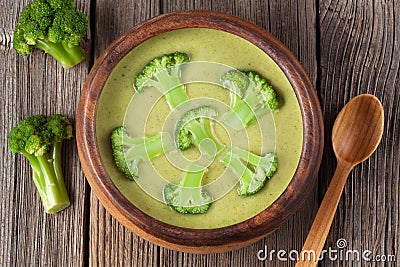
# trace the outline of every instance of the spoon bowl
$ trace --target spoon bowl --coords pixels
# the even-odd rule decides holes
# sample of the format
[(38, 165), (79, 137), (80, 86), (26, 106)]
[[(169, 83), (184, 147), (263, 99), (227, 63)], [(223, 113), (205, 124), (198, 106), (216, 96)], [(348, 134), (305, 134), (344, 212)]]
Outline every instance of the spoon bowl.
[(384, 120), (383, 109), (381, 103), (375, 96), (368, 94), (362, 94), (352, 99), (341, 111), (338, 115), (333, 127), (332, 134), (332, 142), (334, 151), (337, 158), (349, 163), (355, 165), (369, 158), (376, 149), (382, 137)]

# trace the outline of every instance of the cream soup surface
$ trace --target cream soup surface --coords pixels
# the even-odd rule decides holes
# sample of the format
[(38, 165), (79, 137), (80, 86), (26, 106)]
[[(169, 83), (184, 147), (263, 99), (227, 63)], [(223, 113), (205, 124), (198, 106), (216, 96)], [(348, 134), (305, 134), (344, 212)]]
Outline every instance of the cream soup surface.
[[(196, 28), (177, 30), (161, 34), (146, 41), (129, 52), (116, 66), (109, 77), (104, 87), (99, 100), (96, 121), (96, 132), (101, 158), (109, 175), (116, 186), (125, 197), (143, 212), (159, 220), (176, 226), (199, 229), (217, 228), (232, 225), (253, 217), (269, 206), (282, 194), (293, 177), (299, 161), (302, 147), (303, 131), (301, 112), (294, 92), (287, 78), (275, 62), (261, 50), (244, 39), (222, 31)], [(213, 203), (207, 213), (194, 215), (178, 213), (165, 204), (148, 195), (136, 182), (128, 180), (117, 170), (113, 161), (109, 137), (112, 130), (116, 127), (124, 124), (126, 110), (130, 121), (142, 120), (143, 115), (141, 111), (152, 105), (152, 110), (146, 118), (144, 129), (133, 129), (130, 133), (151, 135), (162, 131), (170, 110), (164, 99), (155, 100), (157, 95), (155, 89), (151, 88), (143, 93), (136, 95), (135, 98), (140, 97), (133, 107), (130, 103), (135, 92), (132, 86), (134, 76), (140, 71), (146, 63), (155, 57), (177, 51), (186, 52), (192, 61), (207, 61), (221, 63), (242, 70), (253, 70), (263, 75), (285, 101), (277, 111), (260, 118), (259, 123), (254, 122), (245, 130), (248, 137), (246, 141), (251, 151), (258, 154), (275, 150), (279, 163), (278, 171), (266, 184), (263, 189), (253, 196), (238, 196), (235, 187)], [(232, 139), (221, 123), (215, 122), (214, 126), (218, 138), (226, 147), (215, 159), (204, 176), (203, 185), (218, 179), (223, 172), (230, 172), (219, 161), (230, 145), (241, 146), (240, 141), (231, 144)], [(228, 90), (216, 85), (204, 83), (195, 83), (185, 86), (190, 99), (212, 98), (228, 106), (230, 99)], [(170, 164), (164, 155), (147, 162), (142, 162), (139, 166), (139, 179), (146, 179), (147, 169), (152, 168), (172, 182), (178, 183), (184, 173)], [(186, 158), (193, 159), (199, 156), (198, 150), (193, 147), (183, 153)], [(135, 128), (133, 123), (129, 128)]]

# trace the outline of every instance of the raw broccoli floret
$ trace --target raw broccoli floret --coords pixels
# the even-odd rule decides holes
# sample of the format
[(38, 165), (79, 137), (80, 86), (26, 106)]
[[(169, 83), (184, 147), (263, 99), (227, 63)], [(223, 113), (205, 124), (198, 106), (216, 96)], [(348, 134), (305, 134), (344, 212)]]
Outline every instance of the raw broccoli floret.
[(72, 0), (35, 0), (23, 8), (14, 31), (13, 46), (18, 53), (24, 55), (29, 55), (33, 49), (37, 48), (43, 50), (54, 58), (65, 68), (71, 67), (81, 62), (85, 57), (83, 49), (78, 45), (82, 39), (88, 25), (87, 18), (83, 13), (76, 11), (76, 6)]
[(54, 213), (62, 210), (69, 206), (70, 203), (65, 186), (62, 170), (61, 148), (63, 139), (70, 139), (72, 136), (72, 127), (67, 118), (57, 114), (47, 117), (43, 115), (35, 115), (25, 118), (15, 127), (11, 129), (8, 137), (10, 150), (14, 153), (20, 153), (28, 159), (33, 170), (33, 179), (42, 201), (44, 208), (47, 213)]
[(244, 72), (237, 70), (232, 70), (225, 73), (221, 78), (221, 82), (224, 87), (230, 90), (231, 101), (230, 106), (230, 110), (223, 115), (222, 120), (228, 126), (236, 130), (240, 130), (247, 127), (257, 117), (264, 115), (268, 110), (276, 110), (281, 102), (280, 98), (274, 90), (263, 77), (252, 71)]
[(169, 205), (175, 210), (180, 213), (184, 213), (197, 214), (205, 213), (209, 208), (213, 200), (212, 196), (205, 190), (201, 186), (203, 176), (206, 170), (199, 168), (199, 166), (192, 164), (188, 169), (184, 176), (179, 185), (168, 184), (164, 187), (163, 192), (164, 201)]
[(185, 150), (189, 148), (192, 144), (199, 148), (201, 152), (208, 156), (206, 157), (212, 158), (220, 151), (225, 147), (221, 144), (220, 144), (215, 135), (213, 130), (212, 123), (212, 119), (218, 115), (217, 111), (213, 108), (209, 106), (202, 106), (185, 112), (177, 123), (175, 133), (175, 142), (177, 146), (180, 150)]
[(154, 87), (165, 96), (166, 100), (170, 107), (172, 109), (189, 99), (186, 93), (185, 88), (181, 81), (181, 65), (189, 61), (189, 57), (186, 53), (176, 52), (175, 53), (163, 55), (148, 62), (141, 72), (137, 74), (134, 80), (134, 87), (138, 92), (142, 92), (147, 87)]
[(239, 195), (251, 195), (257, 193), (265, 184), (267, 179), (270, 179), (275, 173), (277, 171), (278, 163), (277, 157), (275, 153), (267, 153), (263, 156), (260, 156), (248, 151), (242, 149), (237, 147), (233, 147), (231, 151), (226, 154), (222, 160), (223, 163), (228, 167), (232, 169), (234, 173), (238, 176), (239, 180), (237, 191)]
[(118, 169), (123, 172), (128, 179), (132, 180), (136, 177), (139, 177), (139, 170), (138, 166), (141, 161), (149, 160), (164, 153), (171, 151), (174, 147), (172, 139), (168, 133), (164, 132), (151, 136), (145, 137), (131, 137), (123, 126), (119, 126), (113, 130), (110, 137), (113, 155), (115, 163)]

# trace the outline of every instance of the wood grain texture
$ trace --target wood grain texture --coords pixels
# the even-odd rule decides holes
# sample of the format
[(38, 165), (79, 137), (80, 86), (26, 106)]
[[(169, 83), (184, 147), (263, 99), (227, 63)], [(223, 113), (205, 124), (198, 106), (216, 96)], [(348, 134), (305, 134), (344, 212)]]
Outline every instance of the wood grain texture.
[[(325, 120), (326, 142), (323, 163), (320, 170), (320, 197), (322, 197), (335, 167), (334, 156), (329, 140), (334, 119), (339, 111), (350, 98), (362, 93), (372, 93), (381, 100), (385, 113), (385, 128), (382, 141), (375, 154), (368, 160), (354, 169), (349, 178), (325, 247), (337, 248), (336, 241), (340, 238), (347, 239), (347, 249), (370, 250), (376, 255), (396, 255), (397, 263), (388, 263), (370, 262), (367, 266), (398, 266), (400, 244), (399, 237), (400, 221), (399, 217), (400, 163), (399, 121), (400, 111), (399, 106), (400, 96), (398, 88), (400, 74), (399, 70), (400, 56), (399, 1), (320, 1), (319, 9), (320, 15), (320, 45), (321, 57), (320, 96)], [(325, 266), (352, 266), (353, 262), (339, 261), (332, 262), (326, 259), (320, 265)]]
[[(66, 210), (55, 215), (45, 214), (39, 197), (33, 182), (31, 169), (27, 160), (20, 155), (12, 155), (7, 146), (7, 136), (10, 128), (16, 125), (24, 117), (40, 113), (47, 115), (57, 113), (65, 115), (74, 123), (77, 100), (88, 70), (87, 62), (82, 63), (72, 69), (66, 70), (56, 63), (54, 59), (40, 51), (34, 51), (30, 57), (19, 56), (12, 48), (12, 42), (13, 30), (22, 7), (31, 1), (1, 1), (0, 16), (1, 23), (0, 30), (0, 86), (1, 146), (1, 190), (0, 219), (1, 231), (0, 254), (0, 266), (78, 266), (83, 264), (84, 260), (85, 212), (84, 214), (87, 187), (80, 166), (76, 146), (74, 140), (64, 142), (63, 153), (63, 168), (66, 186), (72, 205)], [(77, 4), (79, 10), (89, 14), (89, 5), (83, 2)], [(90, 42), (86, 37), (83, 44), (86, 51), (90, 53)]]

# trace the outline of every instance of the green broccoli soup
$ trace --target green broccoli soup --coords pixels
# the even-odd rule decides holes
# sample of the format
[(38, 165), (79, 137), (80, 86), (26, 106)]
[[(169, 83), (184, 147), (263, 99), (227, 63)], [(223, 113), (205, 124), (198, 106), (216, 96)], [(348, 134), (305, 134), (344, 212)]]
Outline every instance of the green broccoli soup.
[[(208, 29), (182, 29), (161, 34), (144, 42), (126, 55), (113, 70), (103, 89), (98, 106), (97, 117), (97, 138), (102, 160), (108, 173), (115, 185), (127, 199), (146, 214), (166, 223), (177, 226), (198, 229), (218, 228), (239, 223), (256, 215), (273, 203), (284, 191), (293, 177), (299, 161), (302, 147), (303, 130), (301, 112), (294, 92), (287, 78), (275, 62), (266, 54), (248, 41), (226, 32)], [(212, 122), (217, 154), (207, 165), (207, 170), (187, 178), (202, 179), (202, 185), (214, 184), (218, 191), (226, 192), (217, 196), (214, 191), (209, 192), (214, 201), (203, 214), (184, 214), (176, 211), (162, 201), (163, 191), (163, 184), (154, 179), (152, 174), (157, 173), (165, 179), (164, 183), (178, 184), (187, 173), (172, 163), (174, 156), (179, 155), (188, 160), (195, 160), (201, 156), (198, 147), (192, 145), (186, 150), (180, 152), (173, 146), (168, 153), (157, 155), (148, 161), (139, 162), (138, 169), (139, 174), (135, 181), (129, 179), (118, 170), (113, 159), (110, 136), (114, 129), (119, 126), (125, 126), (129, 133), (137, 137), (154, 136), (162, 132), (170, 133), (173, 141), (180, 146), (174, 136), (177, 120), (164, 97), (153, 88), (148, 88), (140, 93), (135, 93), (133, 86), (135, 77), (149, 61), (159, 56), (176, 52), (177, 50), (188, 55), (191, 62), (214, 62), (245, 71), (251, 70), (265, 78), (282, 100), (277, 110), (267, 112), (256, 121), (249, 120), (246, 128), (241, 130), (226, 127), (220, 120), (225, 108), (229, 108), (231, 97), (229, 90), (217, 84), (202, 82), (185, 83), (185, 89), (189, 100), (185, 102), (196, 112), (210, 113), (215, 121)], [(249, 195), (239, 195), (236, 183), (237, 177), (231, 168), (227, 168), (227, 152), (234, 147), (239, 147), (234, 150), (239, 154), (245, 154), (249, 151), (258, 155), (264, 155), (274, 151), (278, 161), (277, 171), (273, 175), (257, 193)], [(204, 66), (196, 70), (196, 74), (209, 75), (214, 70)], [(218, 184), (218, 179), (223, 176), (231, 178), (228, 184), (222, 182)], [(155, 192), (150, 194), (142, 185), (147, 185)], [(201, 106), (206, 108), (196, 109)]]

